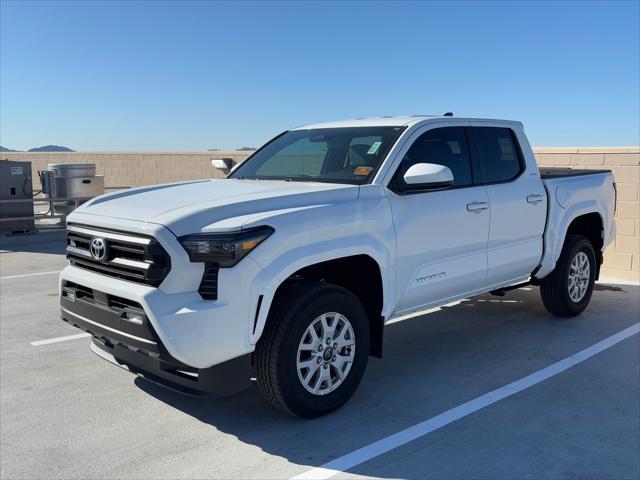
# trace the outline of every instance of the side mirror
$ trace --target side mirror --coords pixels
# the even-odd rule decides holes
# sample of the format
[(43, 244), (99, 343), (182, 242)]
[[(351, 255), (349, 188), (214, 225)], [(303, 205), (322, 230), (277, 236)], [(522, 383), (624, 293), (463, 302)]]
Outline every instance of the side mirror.
[(231, 158), (212, 158), (211, 161), (213, 167), (226, 173), (229, 172), (235, 165), (235, 161)]
[(449, 187), (453, 185), (454, 179), (452, 172), (448, 167), (442, 165), (429, 163), (418, 163), (410, 167), (406, 172), (403, 177), (406, 183), (406, 185), (403, 190), (423, 190)]

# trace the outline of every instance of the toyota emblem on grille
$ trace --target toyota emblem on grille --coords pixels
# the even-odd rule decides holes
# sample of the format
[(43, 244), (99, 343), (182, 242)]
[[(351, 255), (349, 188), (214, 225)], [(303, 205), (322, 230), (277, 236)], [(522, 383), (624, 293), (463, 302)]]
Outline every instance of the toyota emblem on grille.
[(103, 238), (95, 237), (91, 240), (90, 247), (90, 251), (91, 255), (95, 260), (100, 261), (104, 261), (107, 257), (107, 243)]

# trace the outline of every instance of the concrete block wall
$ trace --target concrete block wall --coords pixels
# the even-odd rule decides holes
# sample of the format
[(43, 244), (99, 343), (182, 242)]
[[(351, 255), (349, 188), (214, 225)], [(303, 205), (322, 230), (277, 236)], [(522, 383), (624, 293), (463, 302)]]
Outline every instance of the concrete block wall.
[(533, 148), (540, 166), (551, 166), (592, 169), (610, 169), (614, 173), (617, 189), (617, 205), (616, 214), (617, 234), (615, 239), (605, 252), (602, 275), (640, 281), (640, 147), (585, 147), (571, 148), (567, 147), (559, 148)]
[(221, 151), (219, 152), (66, 152), (46, 153), (6, 152), (0, 153), (0, 159), (27, 161), (32, 161), (33, 184), (35, 189), (40, 189), (40, 184), (36, 172), (40, 170), (46, 170), (48, 164), (61, 163), (95, 163), (97, 175), (104, 175), (106, 188), (127, 188), (153, 184), (208, 178), (223, 178), (223, 173), (211, 166), (211, 158), (232, 158), (238, 162), (244, 161), (251, 152)]
[[(603, 275), (640, 281), (640, 147), (555, 147), (551, 148), (533, 148), (540, 166), (553, 166), (595, 169), (610, 168), (615, 175), (618, 192), (618, 200), (616, 217), (618, 232), (615, 240), (605, 252)], [(97, 152), (43, 153), (9, 152), (0, 154), (1, 159), (31, 161), (34, 178), (34, 188), (40, 189), (36, 171), (46, 169), (48, 163), (95, 163), (98, 175), (104, 175), (106, 188), (123, 188), (185, 180), (208, 178), (221, 178), (223, 174), (211, 166), (211, 157), (230, 157), (239, 162), (244, 161), (251, 152), (216, 152)]]

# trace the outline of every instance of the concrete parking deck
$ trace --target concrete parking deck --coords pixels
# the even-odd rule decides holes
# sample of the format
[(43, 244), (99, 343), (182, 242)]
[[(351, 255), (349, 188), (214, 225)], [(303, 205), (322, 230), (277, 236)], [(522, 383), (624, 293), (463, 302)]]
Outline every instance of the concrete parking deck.
[[(236, 396), (218, 400), (197, 399), (171, 392), (107, 363), (89, 351), (89, 338), (76, 336), (81, 332), (58, 320), (57, 273), (65, 264), (61, 239), (44, 242), (11, 242), (0, 255), (0, 424), (1, 478), (287, 478), (302, 474), (552, 365), (638, 323), (640, 316), (640, 286), (629, 284), (599, 283), (587, 312), (573, 319), (556, 319), (545, 312), (536, 287), (518, 289), (501, 298), (485, 295), (387, 326), (384, 360), (371, 359), (362, 384), (348, 405), (333, 414), (314, 420), (299, 420), (272, 409), (260, 396), (255, 386)], [(633, 334), (565, 371), (385, 453), (369, 457), (335, 478), (602, 478), (640, 478), (640, 335)], [(69, 336), (75, 339), (35, 344), (30, 343)]]

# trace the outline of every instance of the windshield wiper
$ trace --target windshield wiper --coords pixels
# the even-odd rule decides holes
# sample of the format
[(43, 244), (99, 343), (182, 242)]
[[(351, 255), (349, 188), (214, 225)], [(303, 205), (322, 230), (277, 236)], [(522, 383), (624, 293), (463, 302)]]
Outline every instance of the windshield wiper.
[(300, 181), (304, 182), (305, 181), (315, 181), (316, 177), (314, 177), (310, 175), (300, 175), (298, 176), (285, 178), (284, 180), (288, 182)]

